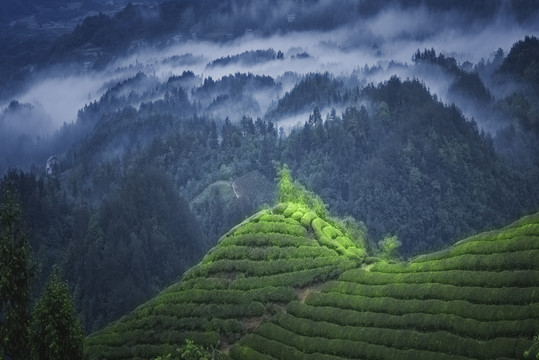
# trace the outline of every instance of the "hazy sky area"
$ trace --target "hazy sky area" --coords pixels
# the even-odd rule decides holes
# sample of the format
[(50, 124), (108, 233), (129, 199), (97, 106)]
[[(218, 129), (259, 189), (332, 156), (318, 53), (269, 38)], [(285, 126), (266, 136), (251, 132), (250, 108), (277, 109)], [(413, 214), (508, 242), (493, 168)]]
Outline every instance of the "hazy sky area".
[[(48, 133), (66, 123), (74, 122), (77, 117), (77, 111), (90, 102), (98, 99), (113, 83), (135, 75), (139, 70), (165, 81), (171, 76), (190, 70), (202, 79), (211, 76), (214, 80), (238, 72), (272, 76), (277, 81), (287, 70), (301, 75), (313, 72), (329, 72), (337, 76), (357, 75), (360, 83), (380, 83), (395, 74), (402, 78), (418, 75), (406, 67), (366, 74), (361, 69), (379, 65), (386, 70), (390, 61), (409, 65), (413, 54), (417, 49), (433, 48), (438, 52), (454, 57), (461, 63), (467, 60), (476, 65), (481, 59), (490, 60), (498, 48), (502, 48), (507, 54), (512, 44), (528, 35), (536, 33), (538, 25), (530, 25), (525, 29), (515, 21), (512, 16), (502, 11), (488, 24), (471, 25), (465, 31), (453, 26), (456, 14), (431, 14), (424, 6), (410, 10), (387, 9), (371, 19), (326, 32), (294, 32), (262, 38), (250, 34), (226, 43), (217, 43), (189, 40), (158, 51), (148, 47), (113, 62), (103, 71), (49, 73), (41, 74), (41, 80), (32, 85), (24, 94), (14, 97), (19, 102), (30, 103), (38, 107), (50, 118), (50, 122), (45, 122), (39, 132)], [(249, 51), (270, 48), (285, 53), (284, 61), (270, 61), (252, 66), (236, 63), (225, 66), (207, 67), (208, 63), (216, 59)], [(426, 85), (443, 100), (448, 86), (435, 77), (421, 77)], [(196, 63), (180, 66), (162, 61), (167, 58), (190, 53), (195, 57)], [(304, 59), (291, 58), (303, 51), (312, 57)], [(261, 105), (267, 107), (276, 99), (259, 99)], [(281, 96), (295, 84), (283, 83)], [(8, 104), (2, 104), (1, 110)]]

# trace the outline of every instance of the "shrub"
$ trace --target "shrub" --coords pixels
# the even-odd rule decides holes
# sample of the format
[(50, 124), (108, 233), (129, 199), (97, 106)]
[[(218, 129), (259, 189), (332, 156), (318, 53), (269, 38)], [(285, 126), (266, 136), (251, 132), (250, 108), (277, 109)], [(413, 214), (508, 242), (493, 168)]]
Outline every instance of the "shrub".
[(286, 209), (284, 210), (283, 215), (286, 217), (291, 217), (293, 213), (294, 213), (298, 210), (299, 206), (298, 204), (294, 203), (288, 203), (288, 205)]
[(302, 218), (304, 214), (304, 212), (300, 210), (298, 210), (294, 212), (291, 216), (291, 218), (297, 221), (300, 221)]
[(301, 224), (306, 227), (310, 227), (313, 220), (317, 218), (318, 216), (317, 214), (311, 211), (309, 211), (304, 214), (300, 220)]
[(248, 234), (269, 233), (279, 233), (286, 234), (303, 237), (307, 235), (306, 229), (298, 223), (298, 225), (286, 223), (278, 222), (279, 223), (273, 222), (251, 222), (245, 224), (234, 231), (234, 235)]
[(281, 214), (271, 214), (267, 213), (269, 214), (264, 214), (264, 215), (260, 217), (259, 221), (262, 222), (266, 221), (267, 222), (284, 222), (285, 218), (285, 216)]
[(492, 241), (486, 240), (477, 240), (464, 242), (446, 250), (430, 254), (419, 256), (412, 261), (416, 263), (428, 261), (438, 260), (466, 254), (500, 254), (526, 250), (535, 250), (539, 249), (539, 242), (537, 241), (537, 237), (527, 236), (521, 236), (514, 238), (510, 238)]
[(345, 262), (338, 265), (332, 265), (324, 267), (279, 274), (260, 277), (250, 277), (238, 279), (231, 284), (231, 289), (240, 289), (245, 290), (270, 286), (282, 286), (303, 287), (312, 283), (323, 281), (329, 278), (333, 278), (339, 275), (343, 271), (342, 266), (347, 263)]
[(539, 326), (536, 320), (530, 319), (515, 321), (504, 320), (500, 321), (479, 321), (450, 314), (440, 314), (408, 313), (400, 315), (387, 314), (378, 312), (346, 310), (328, 306), (312, 306), (293, 301), (286, 308), (287, 312), (296, 317), (310, 319), (316, 321), (324, 321), (344, 326), (365, 327), (375, 327), (393, 329), (404, 329), (415, 330), (424, 332), (443, 331), (480, 340), (494, 339), (498, 337), (518, 337), (525, 338), (531, 336)]
[(272, 233), (268, 234), (245, 234), (232, 236), (225, 239), (221, 244), (227, 246), (234, 245), (243, 246), (279, 246), (283, 247), (290, 246), (318, 246), (318, 243), (314, 240), (309, 239), (308, 237), (291, 235), (279, 233)]
[(371, 271), (390, 272), (396, 273), (459, 270), (492, 271), (515, 270), (539, 270), (539, 250), (526, 250), (499, 254), (479, 255), (467, 254), (436, 260), (420, 262), (414, 262), (407, 264), (385, 264), (381, 262), (374, 265)]
[(393, 265), (381, 264), (378, 264), (369, 271), (362, 269), (352, 269), (343, 273), (339, 279), (343, 281), (353, 282), (370, 285), (379, 285), (395, 283), (413, 283), (417, 284), (426, 283), (434, 283), (463, 286), (506, 287), (520, 287), (539, 286), (539, 271), (531, 270), (506, 270), (498, 272), (486, 271), (456, 270), (396, 273), (392, 272), (379, 272)]
[[(430, 332), (426, 333), (408, 330), (377, 328), (367, 328), (347, 326), (342, 326), (325, 322), (318, 322), (307, 319), (297, 318), (286, 313), (281, 313), (275, 319), (278, 326), (297, 335), (313, 338), (319, 338), (350, 341), (364, 341), (370, 344), (381, 345), (391, 348), (424, 350), (438, 353), (455, 354), (480, 359), (491, 359), (502, 356), (515, 357), (515, 344), (519, 344), (520, 339), (497, 338), (493, 340), (481, 341), (441, 331)], [(269, 334), (278, 334), (280, 330), (274, 327)]]
[(536, 303), (524, 306), (508, 305), (487, 305), (473, 304), (466, 301), (458, 300), (451, 301), (433, 300), (404, 300), (382, 297), (376, 298), (372, 298), (355, 295), (351, 295), (332, 293), (326, 293), (322, 292), (313, 294), (306, 299), (305, 303), (312, 306), (333, 306), (342, 309), (360, 311), (366, 311), (398, 315), (403, 315), (408, 313), (443, 314), (449, 314), (481, 321), (491, 321), (508, 320), (512, 321), (525, 320), (531, 318), (539, 318), (539, 303)]
[(333, 292), (354, 295), (361, 295), (367, 297), (388, 297), (398, 299), (416, 299), (421, 300), (432, 299), (436, 299), (448, 301), (455, 300), (463, 300), (477, 304), (509, 304), (524, 305), (534, 303), (537, 299), (537, 294), (539, 291), (539, 287), (530, 287), (526, 288), (514, 287), (491, 288), (458, 286), (432, 283), (414, 284), (400, 284), (396, 283), (384, 285), (364, 285), (351, 282), (335, 281), (327, 284), (324, 288), (324, 292)]

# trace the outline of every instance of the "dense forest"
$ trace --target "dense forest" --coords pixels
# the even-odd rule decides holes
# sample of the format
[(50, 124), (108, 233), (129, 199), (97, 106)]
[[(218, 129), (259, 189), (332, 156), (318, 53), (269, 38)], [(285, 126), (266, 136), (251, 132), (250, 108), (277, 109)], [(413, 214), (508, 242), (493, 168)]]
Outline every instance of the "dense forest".
[[(80, 313), (84, 333), (91, 334), (125, 315), (175, 281), (200, 260), (233, 227), (263, 208), (272, 208), (281, 195), (276, 186), (284, 165), (303, 186), (318, 195), (330, 214), (355, 224), (362, 234), (361, 249), (380, 257), (389, 239), (399, 246), (390, 258), (404, 260), (429, 252), (439, 251), (470, 235), (502, 226), (539, 209), (539, 39), (531, 34), (518, 38), (504, 50), (496, 44), (480, 59), (445, 50), (443, 42), (430, 47), (435, 30), (397, 31), (388, 43), (412, 42), (405, 59), (391, 59), (393, 48), (384, 45), (385, 37), (371, 33), (353, 38), (360, 28), (357, 19), (374, 26), (392, 11), (428, 13), (441, 20), (448, 9), (463, 16), (453, 25), (464, 33), (493, 22), (501, 11), (510, 11), (514, 23), (526, 30), (537, 15), (533, 0), (514, 3), (477, 1), (472, 4), (425, 1), (362, 2), (346, 1), (339, 7), (317, 0), (279, 1), (279, 11), (270, 11), (268, 2), (230, 1), (206, 1), (138, 2), (88, 16), (67, 32), (31, 35), (35, 29), (20, 19), (40, 11), (39, 22), (62, 21), (50, 14), (59, 8), (67, 19), (100, 6), (88, 0), (72, 8), (64, 1), (50, 1), (40, 7), (30, 0), (24, 8), (11, 1), (4, 16), (14, 20), (0, 40), (4, 50), (0, 56), (0, 189), (4, 223), (10, 208), (20, 215), (19, 234), (3, 230), (4, 253), (15, 252), (6, 238), (20, 238), (29, 269), (27, 306), (42, 310), (25, 322), (47, 322), (46, 296), (58, 301), (73, 295), (74, 307), (64, 311)], [(59, 92), (80, 86), (83, 102), (68, 122), (57, 114), (71, 111), (41, 94)], [(355, 64), (350, 68), (323, 54), (332, 51)], [(227, 323), (234, 342), (245, 334)], [(75, 325), (72, 338), (80, 342), (81, 330)], [(329, 269), (333, 277), (347, 269)], [(344, 37), (340, 43), (330, 40), (336, 34)]]
[[(178, 276), (198, 259), (225, 231), (264, 203), (272, 203), (273, 186), (276, 163), (287, 163), (296, 177), (324, 198), (332, 212), (364, 222), (374, 243), (387, 235), (397, 235), (403, 245), (399, 251), (403, 257), (440, 248), (475, 231), (486, 229), (535, 210), (538, 204), (538, 159), (533, 147), (537, 145), (535, 81), (530, 78), (530, 93), (515, 93), (495, 102), (483, 86), (451, 85), (452, 91), (467, 97), (472, 90), (479, 102), (508, 116), (507, 127), (493, 136), (482, 131), (455, 106), (439, 102), (419, 80), (401, 80), (395, 76), (378, 85), (351, 86), (327, 73), (306, 75), (262, 118), (221, 119), (206, 110), (228, 93), (235, 98), (221, 100), (238, 103), (255, 91), (272, 91), (280, 86), (273, 78), (236, 73), (218, 80), (207, 79), (199, 85), (191, 72), (160, 83), (140, 71), (136, 76), (112, 86), (99, 100), (80, 110), (77, 122), (61, 129), (52, 137), (30, 145), (43, 164), (52, 147), (63, 146), (65, 150), (52, 172), (8, 170), (2, 184), (14, 184), (18, 189), (32, 249), (39, 261), (43, 282), (53, 265), (59, 263), (73, 286), (88, 329), (97, 329), (133, 307)], [(429, 50), (414, 55), (415, 63), (429, 62), (455, 73), (459, 81), (481, 82), (476, 73), (467, 80), (459, 74), (468, 74), (452, 60)], [(516, 44), (501, 64), (499, 72), (516, 76), (515, 52), (529, 55), (532, 64), (537, 38), (527, 38)], [(225, 195), (236, 179), (253, 172), (263, 191), (259, 196), (247, 191), (243, 199)], [(275, 119), (309, 109), (310, 104), (317, 104), (303, 124), (286, 134)], [(28, 112), (30, 105), (12, 103), (2, 116), (7, 119), (13, 112)], [(132, 91), (149, 83), (151, 94)], [(196, 85), (189, 95), (181, 85), (191, 82)], [(320, 108), (332, 109), (323, 120)], [(163, 100), (146, 100), (163, 93)], [(196, 198), (208, 188), (205, 199)], [(138, 110), (132, 106), (141, 101)]]

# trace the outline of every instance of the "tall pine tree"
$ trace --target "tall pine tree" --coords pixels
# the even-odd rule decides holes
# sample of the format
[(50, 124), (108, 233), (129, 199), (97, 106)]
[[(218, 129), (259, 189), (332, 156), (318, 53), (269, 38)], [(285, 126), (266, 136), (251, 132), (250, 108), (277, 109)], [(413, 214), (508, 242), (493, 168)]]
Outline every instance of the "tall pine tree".
[(32, 358), (38, 360), (77, 360), (83, 358), (83, 349), (82, 345), (83, 337), (82, 326), (75, 313), (73, 302), (67, 283), (61, 279), (56, 268), (42, 296), (38, 301), (35, 306), (30, 326), (30, 336), (32, 351)]
[(29, 307), (30, 295), (30, 285), (32, 277), (28, 241), (23, 229), (21, 219), (21, 209), (9, 184), (3, 189), (3, 198), (0, 207), (0, 358), (21, 359), (28, 359), (28, 326), (30, 319)]

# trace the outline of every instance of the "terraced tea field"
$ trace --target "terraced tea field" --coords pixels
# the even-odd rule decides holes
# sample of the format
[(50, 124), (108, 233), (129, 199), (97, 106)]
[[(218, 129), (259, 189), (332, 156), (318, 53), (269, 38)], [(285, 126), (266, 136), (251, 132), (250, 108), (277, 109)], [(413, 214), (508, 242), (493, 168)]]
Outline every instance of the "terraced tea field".
[(230, 230), (199, 264), (186, 273), (180, 282), (172, 286), (122, 319), (88, 338), (85, 343), (85, 352), (89, 359), (154, 359), (160, 355), (172, 353), (188, 339), (200, 344), (218, 347), (226, 351), (229, 347), (275, 314), (282, 312), (286, 305), (297, 299), (310, 287), (336, 278), (346, 270), (358, 267), (367, 253), (341, 230), (302, 206), (291, 204), (281, 204), (270, 210), (262, 211)]
[[(294, 300), (287, 305), (285, 310), (259, 326), (252, 334), (247, 335), (231, 348), (229, 354), (234, 359), (442, 359), (523, 359), (525, 351), (531, 347), (533, 337), (539, 333), (539, 213), (525, 218), (501, 230), (484, 233), (459, 242), (447, 250), (418, 257), (407, 263), (378, 262), (369, 268), (358, 268), (347, 270), (335, 281), (328, 281), (319, 293), (312, 293), (302, 302)], [(537, 347), (527, 357), (535, 359)]]
[[(300, 204), (286, 203), (260, 212), (230, 230), (199, 264), (186, 273), (182, 280), (119, 321), (86, 339), (85, 351), (89, 359), (155, 359), (159, 356), (173, 353), (189, 339), (198, 344), (220, 349), (226, 357), (237, 360), (258, 359), (523, 359), (539, 330), (539, 214), (526, 217), (502, 230), (489, 232), (468, 238), (443, 251), (421, 256), (404, 263), (380, 261), (365, 267), (366, 253), (358, 241), (352, 241), (345, 231), (328, 219), (324, 220)], [(526, 358), (536, 359), (537, 343)]]

